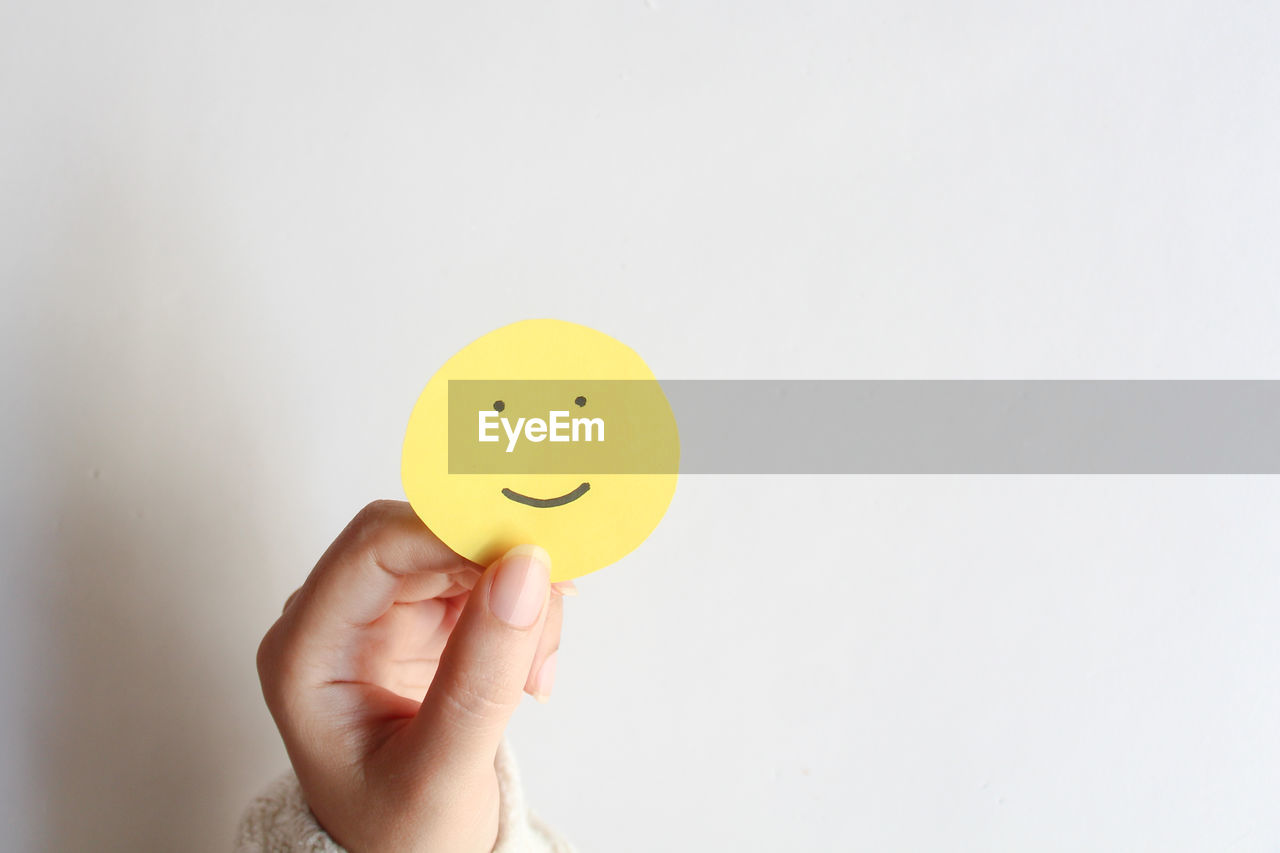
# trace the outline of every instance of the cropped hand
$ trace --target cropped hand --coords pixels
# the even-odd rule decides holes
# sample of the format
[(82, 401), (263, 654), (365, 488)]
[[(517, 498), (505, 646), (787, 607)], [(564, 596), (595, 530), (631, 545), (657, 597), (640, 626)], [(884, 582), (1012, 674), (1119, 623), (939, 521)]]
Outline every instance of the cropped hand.
[(562, 592), (572, 592), (572, 584), (549, 584), (549, 559), (544, 549), (528, 544), (514, 548), (486, 570), (454, 553), (427, 529), (406, 502), (380, 501), (366, 506), (334, 541), (261, 642), (257, 659), (263, 691), (311, 810), (333, 839), (351, 851), (451, 851), (489, 853), (498, 830), (499, 792), (494, 762), (507, 723), (524, 691), (545, 700), (551, 691), (562, 624)]

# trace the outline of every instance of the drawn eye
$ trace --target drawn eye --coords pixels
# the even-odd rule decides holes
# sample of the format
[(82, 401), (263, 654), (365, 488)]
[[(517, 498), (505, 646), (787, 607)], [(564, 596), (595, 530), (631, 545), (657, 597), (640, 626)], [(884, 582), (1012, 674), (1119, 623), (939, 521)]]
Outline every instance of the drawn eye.
[(587, 399), (583, 396), (577, 396), (574, 402), (578, 407), (582, 407), (586, 405)]
[(502, 400), (498, 400), (493, 403), (493, 409), (497, 412), (501, 413), (505, 409), (505, 405)]

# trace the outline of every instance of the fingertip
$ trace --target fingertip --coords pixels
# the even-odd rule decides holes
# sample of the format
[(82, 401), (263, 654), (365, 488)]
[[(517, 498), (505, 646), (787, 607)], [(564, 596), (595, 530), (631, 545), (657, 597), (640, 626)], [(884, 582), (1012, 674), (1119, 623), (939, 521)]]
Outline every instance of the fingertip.
[(532, 627), (540, 618), (550, 595), (549, 585), (550, 557), (544, 549), (535, 545), (518, 545), (509, 550), (497, 563), (489, 589), (489, 610), (499, 620), (514, 628), (523, 629)]
[(552, 565), (549, 553), (543, 548), (535, 544), (519, 544), (509, 549), (502, 557), (501, 561), (520, 559), (535, 561), (547, 569), (549, 574)]
[(553, 592), (566, 597), (577, 597), (579, 593), (578, 589), (572, 580), (553, 582), (551, 586)]
[(530, 693), (537, 701), (544, 704), (549, 701), (554, 682), (557, 667), (558, 651), (553, 651), (544, 661), (538, 671), (531, 686)]

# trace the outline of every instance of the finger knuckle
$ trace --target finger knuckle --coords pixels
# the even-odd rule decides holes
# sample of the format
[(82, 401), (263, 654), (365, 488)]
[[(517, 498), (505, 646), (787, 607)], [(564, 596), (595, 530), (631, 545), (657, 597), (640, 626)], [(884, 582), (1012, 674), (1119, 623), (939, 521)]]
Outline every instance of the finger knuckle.
[(396, 501), (384, 499), (378, 499), (370, 502), (360, 509), (354, 517), (351, 523), (352, 527), (362, 530), (378, 527), (395, 512), (397, 505)]
[(391, 500), (375, 500), (365, 505), (355, 516), (338, 541), (346, 543), (346, 547), (377, 552), (388, 536), (393, 536), (401, 510), (401, 503)]
[(256, 666), (263, 692), (269, 703), (278, 681), (279, 648), (277, 625), (273, 625), (266, 633), (258, 645), (256, 656)]
[(299, 667), (297, 663), (297, 650), (282, 626), (282, 620), (278, 620), (265, 634), (257, 649), (256, 664), (263, 695), (269, 708), (273, 711), (283, 707), (288, 697), (294, 690)]

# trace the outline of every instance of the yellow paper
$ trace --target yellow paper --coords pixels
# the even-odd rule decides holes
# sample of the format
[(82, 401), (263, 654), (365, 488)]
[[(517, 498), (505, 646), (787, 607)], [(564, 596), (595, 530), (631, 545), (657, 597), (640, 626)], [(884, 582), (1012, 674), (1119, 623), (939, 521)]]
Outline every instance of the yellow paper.
[[(649, 368), (632, 349), (606, 335), (581, 325), (550, 319), (518, 321), (481, 337), (453, 356), (428, 382), (411, 414), (403, 449), (402, 482), (414, 511), (452, 550), (485, 566), (519, 543), (540, 544), (552, 557), (552, 581), (569, 580), (612, 564), (640, 545), (659, 524), (675, 492), (680, 443), (674, 417)], [(458, 449), (484, 452), (489, 468), (522, 473), (450, 473), (450, 380), (473, 380), (471, 388), (481, 387), (496, 398), (453, 414), (454, 461), (469, 457)], [(649, 387), (647, 395), (608, 393), (610, 380), (620, 389), (639, 380)], [(629, 452), (634, 458), (633, 473), (613, 473)], [(554, 460), (543, 473), (531, 473), (539, 459)], [(610, 467), (600, 474), (601, 454), (607, 447)], [(575, 452), (582, 460), (582, 469), (572, 465)], [(631, 400), (630, 409), (616, 401)], [(525, 431), (511, 431), (523, 422)]]

